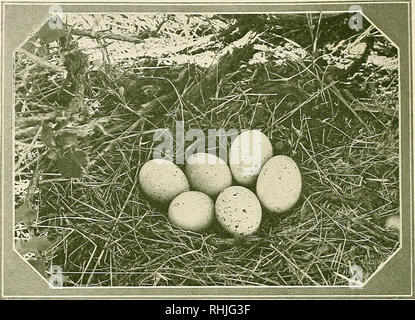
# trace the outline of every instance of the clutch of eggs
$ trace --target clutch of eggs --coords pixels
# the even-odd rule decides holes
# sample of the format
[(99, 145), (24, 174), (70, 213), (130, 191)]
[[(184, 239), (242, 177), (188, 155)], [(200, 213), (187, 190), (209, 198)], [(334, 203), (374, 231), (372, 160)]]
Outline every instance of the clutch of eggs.
[[(283, 155), (274, 156), (270, 140), (258, 130), (247, 130), (236, 137), (232, 143), (229, 152), (229, 165), (222, 159), (213, 154), (205, 153), (199, 153), (193, 154), (186, 159), (185, 173), (176, 165), (170, 161), (159, 159), (150, 160), (143, 165), (139, 173), (139, 182), (142, 190), (150, 199), (165, 204), (169, 204), (168, 217), (171, 223), (183, 229), (197, 232), (205, 230), (212, 222), (215, 216), (222, 227), (232, 234), (242, 236), (250, 235), (256, 232), (261, 224), (262, 216), (262, 209), (275, 213), (285, 212), (293, 207), (300, 197), (302, 186), (301, 174), (297, 165), (290, 157)], [(250, 187), (256, 182), (256, 194), (244, 186)], [(232, 186), (232, 178), (237, 182), (240, 186)], [(211, 198), (216, 198), (215, 202)]]

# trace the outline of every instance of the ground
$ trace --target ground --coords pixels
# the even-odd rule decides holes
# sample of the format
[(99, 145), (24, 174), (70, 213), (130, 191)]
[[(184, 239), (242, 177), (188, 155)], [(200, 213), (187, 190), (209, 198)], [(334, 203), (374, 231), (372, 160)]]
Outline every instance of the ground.
[[(16, 249), (47, 279), (57, 270), (64, 272), (64, 286), (178, 286), (182, 285), (221, 286), (250, 285), (347, 285), (361, 271), (359, 282), (367, 279), (399, 246), (399, 114), (398, 51), (381, 32), (365, 20), (361, 30), (352, 30), (348, 25), (349, 14), (187, 15), (108, 15), (66, 15), (63, 30), (40, 29), (16, 54), (15, 71), (16, 153), (15, 157)], [(293, 158), (301, 170), (303, 182), (302, 198), (293, 209), (279, 216), (265, 212), (260, 229), (253, 237), (234, 238), (215, 224), (204, 233), (184, 231), (171, 225), (166, 216), (166, 208), (150, 202), (143, 194), (138, 183), (138, 173), (143, 163), (152, 158), (154, 129), (173, 129), (177, 120), (183, 120), (186, 129), (260, 129), (272, 142), (275, 154), (284, 154)]]

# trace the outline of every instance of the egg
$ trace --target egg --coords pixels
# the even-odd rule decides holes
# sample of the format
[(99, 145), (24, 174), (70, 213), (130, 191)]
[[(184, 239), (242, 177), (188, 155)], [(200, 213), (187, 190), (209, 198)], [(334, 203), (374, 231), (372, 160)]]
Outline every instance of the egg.
[(239, 186), (231, 186), (222, 191), (216, 199), (215, 207), (215, 211), (217, 219), (220, 224), (224, 229), (233, 234), (242, 236), (251, 235), (257, 231), (260, 225), (262, 217), (262, 211), (260, 202), (254, 193), (245, 187)]
[(243, 132), (234, 139), (231, 145), (229, 153), (229, 162), (231, 171), (234, 178), (239, 184), (246, 186), (252, 185), (255, 182), (260, 171), (265, 162), (272, 157), (273, 153), (272, 145), (269, 139), (261, 132), (257, 130), (249, 130)]
[(171, 162), (163, 159), (154, 159), (145, 163), (142, 167), (139, 173), (139, 183), (143, 191), (150, 199), (163, 203), (168, 203), (181, 193), (191, 190), (186, 176), (178, 166)]
[(170, 204), (168, 211), (168, 217), (170, 222), (174, 225), (183, 229), (197, 232), (205, 230), (211, 223), (214, 217), (214, 202), (209, 196), (201, 192), (195, 191), (188, 191), (181, 194), (174, 198)]
[(263, 207), (272, 212), (277, 213), (285, 212), (293, 207), (300, 197), (302, 185), (301, 173), (296, 163), (290, 157), (283, 155), (279, 155), (273, 157), (266, 162), (261, 171), (258, 177), (256, 187), (257, 195)]
[(220, 158), (212, 154), (206, 153), (198, 153), (188, 156), (186, 164), (186, 174), (193, 190), (201, 191), (212, 197), (215, 197), (224, 189), (232, 185), (232, 174), (226, 162)]

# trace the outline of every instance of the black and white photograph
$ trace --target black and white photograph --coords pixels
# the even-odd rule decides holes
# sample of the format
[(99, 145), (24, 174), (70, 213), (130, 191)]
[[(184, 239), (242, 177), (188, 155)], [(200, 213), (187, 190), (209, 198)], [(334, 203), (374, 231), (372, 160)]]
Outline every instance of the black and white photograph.
[(39, 278), (52, 292), (88, 288), (135, 288), (139, 291), (148, 288), (195, 290), (206, 288), (247, 290), (264, 289), (340, 289), (356, 295), (378, 278), (387, 279), (385, 266), (402, 252), (408, 252), (409, 269), (401, 268), (411, 285), (413, 261), (403, 242), (403, 232), (412, 240), (412, 197), (410, 156), (412, 133), (407, 114), (412, 107), (404, 95), (409, 89), (407, 61), (408, 54), (387, 30), (358, 3), (348, 5), (346, 10), (325, 10), (316, 5), (314, 10), (269, 10), (253, 6), (230, 9), (162, 10), (158, 7), (136, 10), (70, 10), (57, 4), (42, 8), (46, 18), (33, 24), (30, 33), (13, 49), (11, 83), (12, 144), (2, 156), (12, 158), (12, 240), (13, 254), (33, 271), (25, 277)]

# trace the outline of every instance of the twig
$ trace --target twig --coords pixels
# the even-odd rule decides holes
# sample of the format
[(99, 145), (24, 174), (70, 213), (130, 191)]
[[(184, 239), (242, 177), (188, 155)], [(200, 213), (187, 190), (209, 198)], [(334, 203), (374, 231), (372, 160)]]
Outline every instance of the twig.
[(44, 126), (40, 125), (37, 130), (37, 131), (32, 140), (30, 144), (19, 158), (18, 163), (17, 161), (16, 168), (19, 169), (22, 162), (26, 157), (27, 155), (35, 146), (36, 141), (40, 134)]
[(302, 274), (315, 285), (320, 286), (320, 284), (314, 280), (305, 272), (301, 269), (293, 262), (281, 252), (274, 246), (272, 245), (270, 246), (281, 256), (291, 265)]
[(74, 35), (88, 37), (96, 39), (111, 39), (119, 41), (123, 41), (128, 42), (137, 43), (141, 42), (146, 39), (156, 35), (158, 31), (147, 31), (140, 34), (136, 36), (130, 35), (117, 34), (106, 31), (98, 31), (94, 33), (93, 33), (89, 30), (72, 29), (71, 32)]
[(55, 65), (47, 61), (46, 61), (35, 55), (22, 48), (18, 51), (24, 54), (30, 59), (37, 64), (52, 71), (59, 72), (64, 72), (65, 70), (65, 68), (64, 67)]
[(56, 118), (57, 117), (57, 113), (55, 112), (51, 112), (47, 114), (42, 114), (35, 116), (21, 118), (23, 117), (20, 117), (16, 118), (15, 123), (16, 127), (20, 129), (23, 128), (40, 123), (41, 122), (50, 121)]
[[(370, 130), (369, 129), (367, 125), (361, 118), (357, 113), (346, 100), (342, 95), (340, 91), (336, 86), (337, 81), (334, 81), (333, 83), (328, 86), (328, 88), (331, 92), (335, 94), (338, 99), (345, 105), (356, 118), (365, 128), (366, 130)], [(324, 74), (324, 73), (320, 66), (316, 64), (315, 63), (316, 71), (320, 74)], [(325, 81), (318, 79), (318, 81), (325, 85)], [(315, 76), (315, 75), (312, 71), (308, 70), (307, 70), (310, 74)]]
[[(28, 127), (24, 128), (16, 130), (15, 135), (15, 139), (18, 140), (32, 136), (35, 131), (36, 131), (36, 127)], [(16, 120), (18, 119), (16, 116)]]
[[(226, 74), (233, 72), (240, 66), (239, 62), (245, 57), (246, 51), (257, 38), (257, 34), (249, 31), (245, 36), (231, 44), (222, 51), (221, 56), (218, 62), (209, 68), (204, 78), (189, 89), (180, 97), (179, 93), (173, 84), (172, 84), (174, 91), (159, 98), (158, 97), (142, 105), (140, 109), (134, 114), (140, 117), (137, 121), (124, 131), (123, 136), (133, 131), (140, 126), (144, 125), (145, 120), (144, 116), (159, 107), (160, 105), (177, 97), (180, 102), (184, 101), (186, 99), (187, 102), (194, 103), (199, 99), (200, 91), (202, 91), (208, 96), (212, 96), (216, 89), (217, 78), (220, 78)], [(110, 150), (116, 142), (116, 139), (107, 145), (99, 154), (97, 159), (101, 158), (104, 154)], [(96, 160), (90, 162), (87, 167), (91, 167), (95, 164)]]
[(24, 74), (23, 75), (20, 83), (16, 85), (16, 86), (15, 90), (17, 91), (21, 88), (25, 87), (27, 83), (27, 80), (29, 76), (32, 72), (37, 66), (37, 65), (35, 62), (34, 64), (29, 66), (24, 70)]
[(342, 95), (337, 87), (333, 86), (330, 89), (337, 97), (352, 113), (357, 119), (365, 128), (366, 130), (370, 130), (369, 129), (367, 125), (361, 118), (357, 113), (346, 100)]

